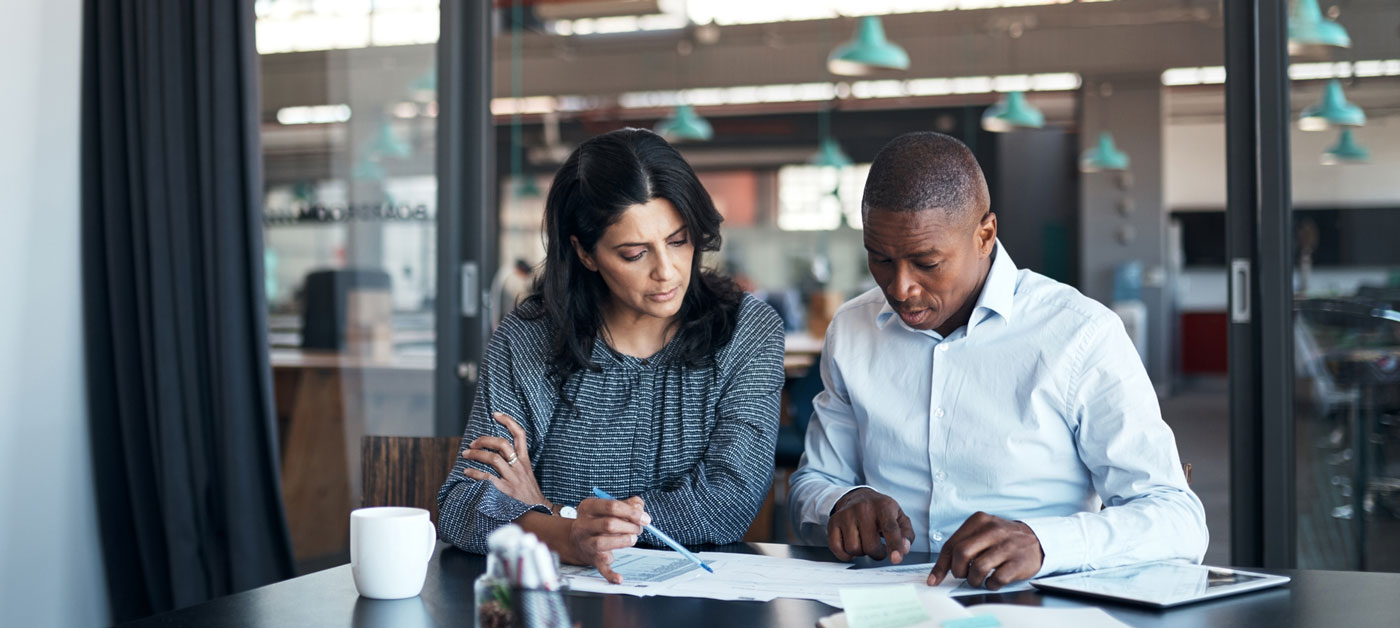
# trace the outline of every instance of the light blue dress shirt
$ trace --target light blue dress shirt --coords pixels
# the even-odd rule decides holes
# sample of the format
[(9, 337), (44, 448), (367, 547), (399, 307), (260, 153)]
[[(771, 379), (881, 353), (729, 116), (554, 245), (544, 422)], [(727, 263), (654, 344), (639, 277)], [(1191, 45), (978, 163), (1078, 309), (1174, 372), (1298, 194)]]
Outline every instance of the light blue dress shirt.
[(791, 479), (790, 499), (794, 527), (807, 543), (826, 545), (826, 526), (833, 506), (844, 494), (863, 485), (895, 499), (910, 519), (916, 535), (913, 551), (935, 552), (976, 511), (1026, 523), (1040, 540), (1045, 556), (1040, 575), (1171, 558), (1200, 561), (1209, 542), (1202, 503), (1187, 486), (1171, 429), (1163, 422), (1154, 389), (1118, 316), (1070, 287), (1016, 266), (998, 241), (992, 266), (968, 323), (944, 338), (936, 332), (911, 329), (898, 317), (877, 287), (841, 306), (829, 325), (821, 360), (825, 390), (817, 396), (800, 467)]

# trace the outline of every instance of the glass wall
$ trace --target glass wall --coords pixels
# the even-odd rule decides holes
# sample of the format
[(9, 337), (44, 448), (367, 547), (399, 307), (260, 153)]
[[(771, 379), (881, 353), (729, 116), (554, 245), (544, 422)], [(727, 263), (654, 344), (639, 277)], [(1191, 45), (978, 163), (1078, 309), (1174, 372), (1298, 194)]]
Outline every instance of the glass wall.
[[(1294, 411), (1296, 460), (1297, 566), (1305, 568), (1400, 571), (1400, 246), (1400, 191), (1394, 176), (1400, 169), (1400, 63), (1394, 43), (1394, 26), (1400, 23), (1400, 5), (1387, 2), (1335, 4), (1295, 1), (1290, 22), (1292, 120), (1289, 139), (1292, 154), (1293, 334), (1296, 379)], [(1338, 47), (1337, 30), (1350, 40), (1349, 47)]]
[[(695, 168), (724, 216), (724, 249), (709, 260), (775, 307), (787, 322), (789, 388), (776, 465), (794, 465), (810, 405), (813, 365), (829, 317), (842, 302), (875, 286), (867, 269), (859, 204), (869, 165), (882, 145), (904, 132), (931, 130), (956, 136), (972, 149), (988, 178), (1001, 244), (1017, 265), (1068, 284), (1121, 313), (1163, 402), (1165, 419), (1177, 432), (1183, 458), (1195, 465), (1194, 484), (1206, 505), (1213, 539), (1209, 560), (1228, 563), (1229, 475), (1224, 240), (1217, 240), (1213, 261), (1185, 262), (1197, 240), (1175, 216), (1191, 212), (1222, 223), (1226, 204), (1222, 16), (1218, 2), (1191, 0), (1163, 10), (1140, 3), (1032, 1), (876, 1), (814, 0), (755, 3), (662, 0), (644, 15), (566, 10), (551, 3), (523, 3), (524, 30), (504, 29), (496, 47), (496, 112), (502, 270), (493, 293), (506, 305), (516, 300), (542, 256), (539, 231), (545, 192), (553, 172), (580, 141), (625, 125), (671, 132), (670, 138)], [(831, 57), (875, 19), (889, 42), (909, 55), (908, 67), (874, 67), (852, 75)]]
[(329, 2), (302, 0), (258, 0), (256, 34), (262, 65), (266, 286), (282, 464), (283, 493), (296, 557), (304, 570), (345, 561), (347, 513), (361, 501), (361, 437), (365, 435), (432, 436), (437, 174), (435, 170), (436, 44), (439, 21), (437, 0), (392, 0)]

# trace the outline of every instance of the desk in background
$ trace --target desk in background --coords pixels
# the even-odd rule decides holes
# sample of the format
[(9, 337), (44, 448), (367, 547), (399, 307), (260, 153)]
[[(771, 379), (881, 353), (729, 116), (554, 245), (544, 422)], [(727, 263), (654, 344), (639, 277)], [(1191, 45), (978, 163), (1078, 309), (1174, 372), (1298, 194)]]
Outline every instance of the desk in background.
[[(485, 569), (484, 557), (466, 553), (439, 543), (421, 597), (387, 602), (359, 598), (346, 565), (127, 624), (131, 628), (197, 625), (211, 627), (338, 626), (414, 628), (472, 626), (473, 582)], [(961, 604), (1004, 603), (1054, 607), (1098, 606), (1129, 625), (1146, 628), (1223, 626), (1273, 628), (1308, 627), (1335, 628), (1394, 627), (1400, 614), (1400, 574), (1298, 570), (1261, 570), (1290, 576), (1294, 580), (1283, 587), (1161, 611), (1111, 603), (1091, 604), (1081, 599), (1048, 595), (1033, 591), (959, 598)], [(781, 599), (770, 602), (733, 602), (691, 598), (637, 597), (576, 593), (569, 596), (573, 619), (584, 627), (623, 627), (712, 628), (716, 626), (791, 628), (814, 628), (818, 619), (837, 611), (832, 607), (810, 600)], [(827, 549), (757, 543), (720, 546), (723, 551), (834, 561)], [(923, 562), (933, 558), (928, 555), (912, 554), (909, 560)]]
[(819, 337), (814, 337), (804, 332), (789, 333), (785, 339), (784, 369), (787, 377), (798, 377), (814, 364), (823, 349), (824, 339)]
[(296, 559), (304, 564), (345, 555), (348, 550), (348, 514), (360, 504), (360, 438), (366, 434), (426, 436), (432, 432), (433, 356), (393, 356), (381, 359), (330, 352), (293, 349), (272, 349), (271, 358), (279, 435), (283, 498)]

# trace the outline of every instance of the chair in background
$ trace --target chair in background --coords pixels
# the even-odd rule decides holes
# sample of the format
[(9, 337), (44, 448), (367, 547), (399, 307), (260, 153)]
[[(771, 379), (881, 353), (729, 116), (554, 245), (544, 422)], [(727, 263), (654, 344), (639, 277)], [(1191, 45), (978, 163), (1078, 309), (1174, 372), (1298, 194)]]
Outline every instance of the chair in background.
[(787, 415), (779, 428), (775, 458), (777, 466), (795, 469), (799, 462), (805, 446), (805, 436), (809, 422), (814, 411), (814, 399), (823, 389), (821, 377), (821, 355), (817, 353), (812, 364), (802, 376), (787, 380), (783, 393), (785, 397), (784, 411)]
[[(788, 377), (783, 389), (781, 409), (782, 415), (778, 431), (775, 455), (775, 470), (773, 484), (763, 508), (771, 515), (767, 519), (757, 520), (744, 540), (753, 541), (793, 542), (795, 538), (788, 523), (788, 482), (799, 463), (805, 447), (805, 435), (814, 409), (813, 400), (823, 389), (820, 369), (821, 357), (819, 353), (812, 357), (812, 364), (800, 376)], [(763, 526), (767, 526), (767, 536), (759, 530)]]
[(348, 347), (359, 350), (370, 348), (366, 353), (385, 353), (392, 348), (391, 327), (392, 300), (391, 296), (392, 282), (388, 273), (380, 269), (335, 269), (310, 272), (305, 278), (303, 319), (301, 344), (303, 348), (340, 351)]
[[(1369, 570), (1373, 561), (1369, 529), (1377, 525), (1395, 530), (1400, 520), (1400, 404), (1400, 313), (1376, 291), (1348, 298), (1295, 300), (1295, 353), (1312, 367), (1299, 372), (1299, 403), (1295, 405), (1298, 431), (1300, 567)], [(1331, 408), (1305, 395), (1329, 387), (1350, 392)], [(1395, 565), (1387, 557), (1377, 562)]]
[(405, 506), (427, 509), (435, 524), (438, 518), (437, 495), (459, 453), (460, 437), (446, 437), (363, 436), (362, 441), (362, 506)]

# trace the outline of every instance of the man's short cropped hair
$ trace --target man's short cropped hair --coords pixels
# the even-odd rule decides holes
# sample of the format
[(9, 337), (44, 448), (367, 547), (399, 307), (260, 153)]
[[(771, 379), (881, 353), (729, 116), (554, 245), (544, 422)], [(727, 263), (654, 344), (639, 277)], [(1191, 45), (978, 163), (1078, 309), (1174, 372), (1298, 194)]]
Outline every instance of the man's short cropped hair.
[(863, 192), (862, 211), (864, 215), (873, 210), (907, 212), (940, 209), (952, 216), (966, 215), (980, 219), (990, 207), (989, 193), (983, 173), (973, 153), (957, 138), (934, 132), (910, 132), (895, 138), (881, 149), (871, 166)]

